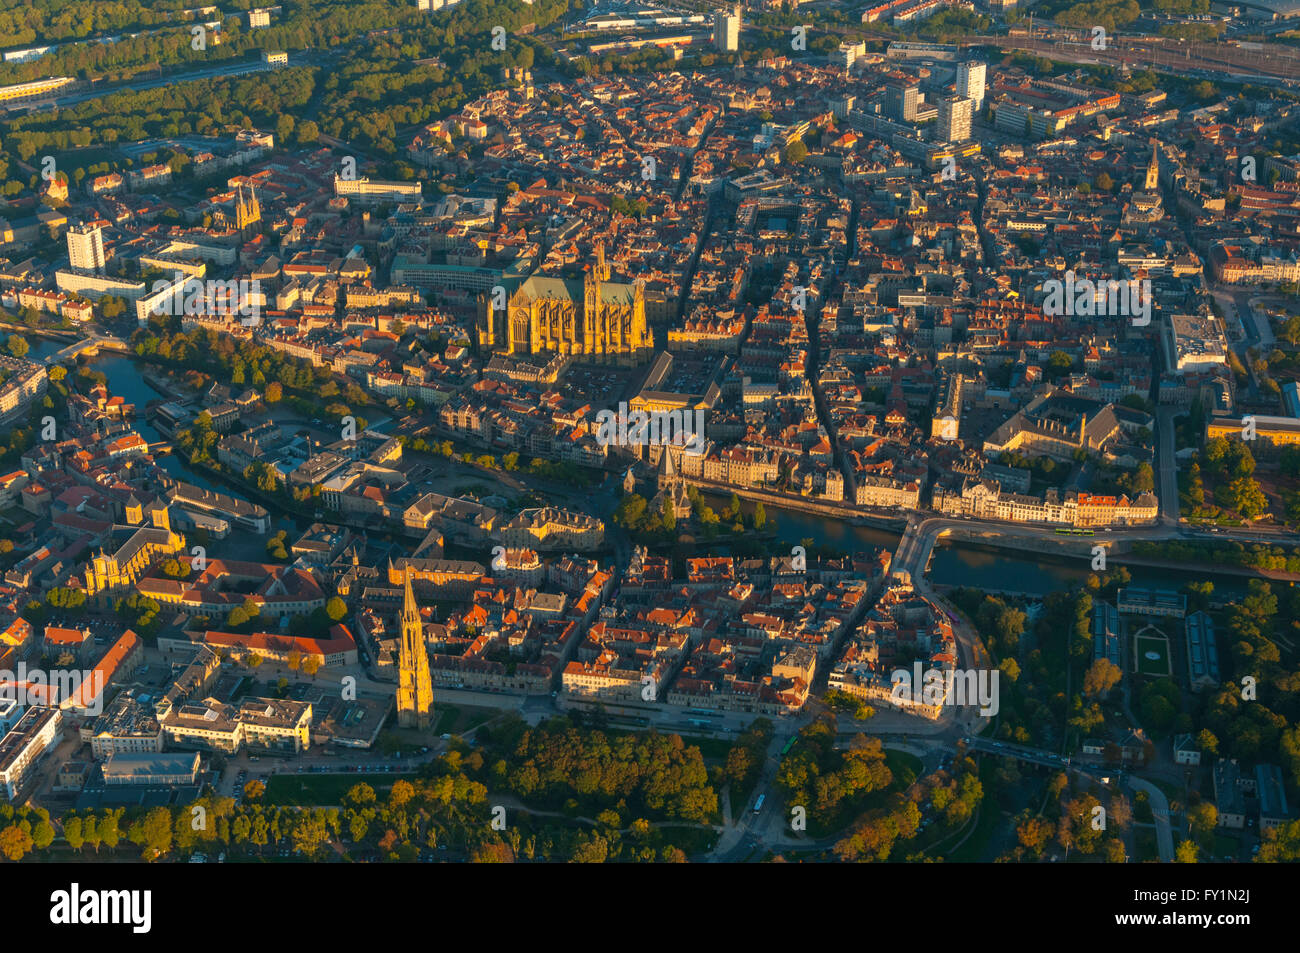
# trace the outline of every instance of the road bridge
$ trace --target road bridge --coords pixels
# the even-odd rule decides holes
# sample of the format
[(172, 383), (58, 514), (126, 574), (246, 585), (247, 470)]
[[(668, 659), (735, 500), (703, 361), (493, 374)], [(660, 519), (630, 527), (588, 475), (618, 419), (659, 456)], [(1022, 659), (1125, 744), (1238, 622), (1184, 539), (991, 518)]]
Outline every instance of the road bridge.
[(103, 335), (93, 332), (86, 337), (64, 348), (46, 358), (44, 362), (50, 365), (74, 363), (77, 357), (83, 354), (88, 357), (95, 357), (103, 350), (130, 353), (130, 346), (124, 341), (112, 335)]

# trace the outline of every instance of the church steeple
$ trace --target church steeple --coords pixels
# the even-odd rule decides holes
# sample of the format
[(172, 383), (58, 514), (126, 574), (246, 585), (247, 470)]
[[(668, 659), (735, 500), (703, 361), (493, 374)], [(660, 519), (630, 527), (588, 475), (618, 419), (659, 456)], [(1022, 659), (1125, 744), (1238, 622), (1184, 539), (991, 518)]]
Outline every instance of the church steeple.
[(1157, 148), (1157, 143), (1153, 139), (1150, 161), (1146, 170), (1144, 189), (1147, 192), (1157, 192), (1159, 185), (1159, 170)]
[(421, 616), (414, 595), (410, 576), (408, 572), (404, 579), (403, 606), (400, 617), (399, 684), (397, 695), (398, 725), (404, 727), (428, 728), (430, 724), (433, 698), (427, 648), (425, 643)]
[(411, 579), (408, 572), (404, 576), (404, 584), (403, 607), (401, 615), (401, 623), (404, 633), (409, 627), (422, 624), (418, 606), (415, 600)]

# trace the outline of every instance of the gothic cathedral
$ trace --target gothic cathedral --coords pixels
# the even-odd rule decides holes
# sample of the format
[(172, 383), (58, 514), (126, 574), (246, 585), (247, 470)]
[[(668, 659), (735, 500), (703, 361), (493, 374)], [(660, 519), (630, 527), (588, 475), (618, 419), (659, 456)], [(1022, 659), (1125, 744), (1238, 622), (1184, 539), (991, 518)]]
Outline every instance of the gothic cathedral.
[(644, 281), (628, 284), (611, 282), (603, 245), (597, 245), (597, 263), (585, 273), (582, 282), (537, 276), (525, 280), (507, 299), (504, 312), (494, 306), (492, 292), (480, 295), (478, 324), (480, 348), (524, 355), (557, 352), (584, 361), (631, 366), (648, 361), (653, 353), (653, 334), (647, 326)]

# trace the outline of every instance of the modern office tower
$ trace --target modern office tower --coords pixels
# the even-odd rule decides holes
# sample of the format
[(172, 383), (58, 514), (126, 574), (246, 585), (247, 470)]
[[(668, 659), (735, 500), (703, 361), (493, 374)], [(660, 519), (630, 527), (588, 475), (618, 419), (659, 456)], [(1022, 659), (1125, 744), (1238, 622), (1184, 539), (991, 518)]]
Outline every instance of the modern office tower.
[(890, 83), (886, 89), (886, 105), (889, 118), (904, 122), (916, 122), (920, 99), (919, 87), (914, 83)]
[(986, 75), (986, 63), (973, 61), (960, 63), (957, 68), (956, 83), (956, 95), (973, 101), (975, 111), (979, 110), (985, 97)]
[(741, 18), (739, 5), (730, 12), (724, 11), (717, 11), (714, 17), (713, 40), (716, 49), (723, 52), (735, 52), (738, 47)]
[(71, 267), (75, 270), (91, 272), (101, 272), (105, 266), (105, 255), (101, 231), (101, 227), (93, 225), (80, 225), (69, 229), (67, 236), (67, 244)]
[(970, 139), (974, 105), (973, 100), (958, 96), (941, 99), (938, 108), (938, 118), (939, 138), (945, 142), (960, 143)]

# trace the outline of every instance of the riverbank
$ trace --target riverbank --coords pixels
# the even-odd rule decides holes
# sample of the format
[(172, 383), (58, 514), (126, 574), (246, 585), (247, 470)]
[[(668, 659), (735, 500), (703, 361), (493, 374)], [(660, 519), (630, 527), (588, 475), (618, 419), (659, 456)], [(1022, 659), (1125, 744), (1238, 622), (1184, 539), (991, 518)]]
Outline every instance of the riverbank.
[(1155, 559), (1150, 557), (1140, 557), (1125, 553), (1118, 553), (1109, 557), (1111, 563), (1125, 566), (1134, 565), (1146, 567), (1184, 571), (1195, 571), (1251, 578), (1261, 578), (1275, 582), (1300, 582), (1300, 573), (1280, 570), (1259, 569), (1216, 563), (1193, 562)]
[(0, 330), (16, 333), (24, 337), (32, 336), (72, 343), (83, 339), (88, 335), (79, 333), (74, 329), (62, 329), (46, 328), (36, 329), (23, 325), (18, 325), (0, 321)]
[(816, 500), (750, 487), (742, 487), (709, 481), (700, 478), (682, 477), (684, 483), (697, 488), (700, 492), (724, 496), (734, 494), (743, 500), (763, 503), (766, 509), (769, 505), (790, 512), (796, 512), (840, 520), (855, 526), (865, 526), (895, 531), (901, 534), (908, 522), (905, 516), (892, 516), (865, 510), (855, 505), (825, 500)]
[[(926, 577), (936, 586), (970, 585), (995, 591), (1015, 587), (1032, 596), (1082, 587), (1091, 571), (1091, 547), (1107, 537), (1043, 537), (1009, 539), (992, 532), (985, 539), (941, 539), (935, 548)], [(772, 524), (761, 542), (786, 549), (811, 538), (818, 545), (844, 553), (883, 549), (896, 552), (906, 520), (902, 516), (863, 512), (847, 504), (796, 497), (767, 490), (736, 488), (700, 480), (691, 480), (711, 507), (720, 511), (734, 492), (748, 514), (761, 502)], [(1243, 593), (1251, 577), (1289, 583), (1300, 576), (1211, 564), (1177, 563), (1119, 553), (1113, 543), (1107, 551), (1110, 564), (1129, 566), (1135, 586), (1181, 589), (1188, 581), (1210, 579), (1218, 592), (1230, 598)], [(162, 365), (145, 362), (133, 354), (104, 354), (88, 365), (106, 374), (111, 392), (142, 409), (156, 396), (174, 399), (175, 371)], [(337, 521), (339, 514), (326, 510), (317, 518), (315, 507), (291, 508), (279, 498), (263, 494), (224, 473), (202, 465), (193, 466), (175, 453), (158, 461), (175, 479), (255, 499), (276, 514), (279, 526), (317, 520)], [(617, 480), (585, 488), (559, 485), (543, 478), (488, 469), (455, 460), (455, 469), (464, 471), (467, 481), (481, 476), (516, 482), (534, 492), (577, 508), (593, 509), (604, 519), (617, 503)], [(43, 340), (33, 343), (31, 359), (39, 359), (66, 346), (63, 337), (77, 338), (75, 332), (19, 330)], [(735, 538), (722, 535), (710, 540), (697, 535), (693, 548), (698, 552), (728, 546)], [(162, 435), (141, 413), (135, 426), (151, 444), (162, 439)], [(399, 537), (398, 526), (366, 527)]]

